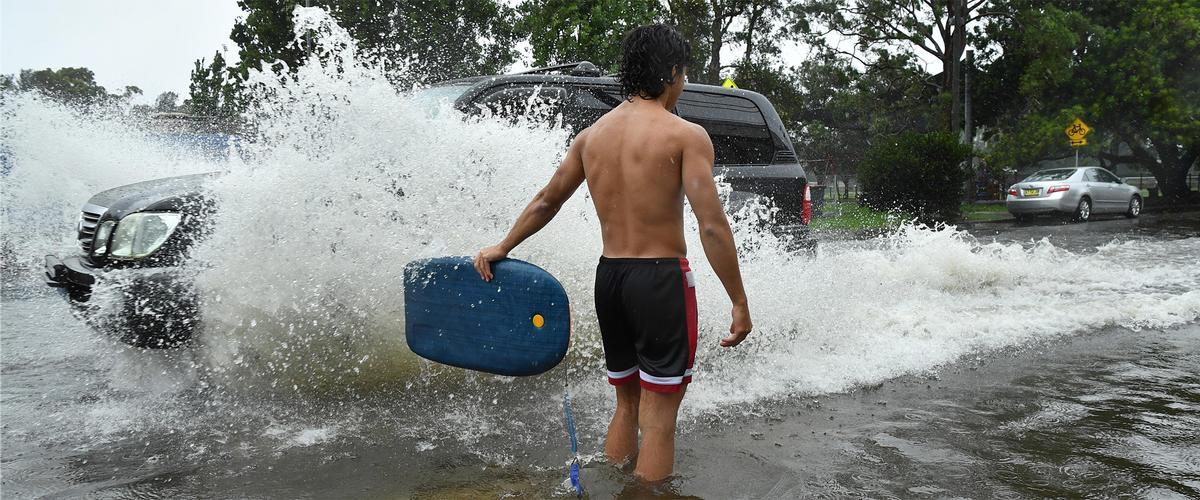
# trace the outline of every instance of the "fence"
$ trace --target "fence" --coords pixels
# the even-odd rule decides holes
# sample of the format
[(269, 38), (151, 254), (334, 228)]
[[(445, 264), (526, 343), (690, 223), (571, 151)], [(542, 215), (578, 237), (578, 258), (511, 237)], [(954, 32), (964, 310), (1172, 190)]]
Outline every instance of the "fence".
[[(1159, 193), (1158, 182), (1156, 178), (1152, 176), (1141, 176), (1139, 177), (1123, 177), (1122, 179), (1125, 183), (1136, 187), (1140, 190), (1148, 192), (1152, 196), (1157, 196)], [(1200, 171), (1192, 170), (1185, 178), (1185, 182), (1190, 191), (1200, 191)]]

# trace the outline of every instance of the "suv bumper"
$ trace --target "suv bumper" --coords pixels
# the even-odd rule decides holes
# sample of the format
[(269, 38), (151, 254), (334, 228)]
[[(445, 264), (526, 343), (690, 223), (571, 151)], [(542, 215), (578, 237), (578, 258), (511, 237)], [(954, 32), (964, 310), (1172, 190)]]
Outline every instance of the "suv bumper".
[(75, 314), (93, 327), (103, 333), (118, 337), (121, 341), (137, 347), (152, 348), (176, 347), (190, 339), (197, 323), (197, 301), (188, 281), (182, 278), (178, 270), (169, 268), (143, 269), (120, 281), (115, 292), (120, 301), (101, 312), (83, 305), (91, 298), (94, 285), (109, 271), (92, 266), (80, 257), (59, 258), (48, 254), (45, 258), (44, 279), (48, 286), (62, 290), (75, 309)]
[(731, 186), (733, 190), (770, 199), (779, 210), (775, 224), (781, 227), (788, 226), (795, 228), (801, 226), (801, 213), (803, 209), (804, 191), (807, 182), (804, 170), (799, 164), (779, 164), (775, 165), (751, 166), (727, 166), (718, 168), (715, 173)]
[(45, 255), (44, 278), (45, 282), (49, 287), (70, 289), (74, 288), (85, 288), (90, 290), (91, 286), (96, 282), (96, 276), (100, 271), (84, 263), (79, 257), (72, 257), (62, 260), (53, 255)]

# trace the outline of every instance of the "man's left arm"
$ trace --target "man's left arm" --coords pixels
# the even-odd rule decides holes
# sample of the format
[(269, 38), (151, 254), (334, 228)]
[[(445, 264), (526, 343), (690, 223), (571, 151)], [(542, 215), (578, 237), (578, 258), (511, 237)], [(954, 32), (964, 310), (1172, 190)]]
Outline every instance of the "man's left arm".
[(586, 139), (586, 129), (575, 138), (561, 163), (548, 183), (534, 197), (521, 213), (501, 243), (483, 249), (475, 256), (474, 266), (484, 280), (489, 281), (493, 278), (491, 263), (505, 258), (512, 249), (544, 227), (557, 214), (561, 207), (579, 187), (585, 179), (582, 158), (582, 149)]

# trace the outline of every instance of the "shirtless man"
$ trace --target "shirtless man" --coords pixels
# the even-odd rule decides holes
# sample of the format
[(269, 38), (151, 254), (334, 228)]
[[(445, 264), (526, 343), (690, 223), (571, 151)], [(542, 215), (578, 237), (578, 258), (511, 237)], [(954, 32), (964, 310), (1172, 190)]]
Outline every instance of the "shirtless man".
[[(691, 45), (673, 28), (659, 24), (635, 28), (625, 37), (619, 78), (627, 99), (577, 136), (548, 184), (532, 199), (500, 244), (482, 249), (475, 258), (475, 267), (484, 280), (492, 279), (491, 263), (505, 258), (512, 249), (546, 225), (585, 179), (602, 228), (603, 250), (596, 272), (595, 299), (609, 382), (616, 387), (617, 407), (606, 436), (605, 455), (613, 463), (624, 463), (636, 456), (635, 476), (650, 483), (663, 480), (672, 475), (677, 412), (687, 384), (691, 381), (697, 335), (695, 285), (689, 266), (683, 228), (683, 196), (687, 197), (697, 218), (704, 252), (733, 304), (730, 332), (719, 344), (730, 348), (740, 343), (753, 328), (739, 269), (733, 236), (718, 196), (713, 176), (714, 149), (704, 128), (683, 120), (671, 112), (683, 90)], [(643, 438), (639, 454), (638, 430)]]

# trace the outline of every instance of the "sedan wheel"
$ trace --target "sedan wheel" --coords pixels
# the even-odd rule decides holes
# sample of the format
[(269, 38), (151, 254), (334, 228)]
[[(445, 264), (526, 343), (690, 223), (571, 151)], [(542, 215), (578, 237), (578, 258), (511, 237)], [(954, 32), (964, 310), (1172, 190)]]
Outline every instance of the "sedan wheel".
[(1089, 198), (1082, 198), (1075, 213), (1075, 220), (1079, 222), (1087, 222), (1090, 218), (1092, 207), (1091, 202)]
[(1126, 213), (1126, 217), (1131, 218), (1137, 218), (1140, 214), (1142, 207), (1142, 201), (1139, 195), (1134, 195), (1131, 199), (1129, 205), (1128, 211)]

